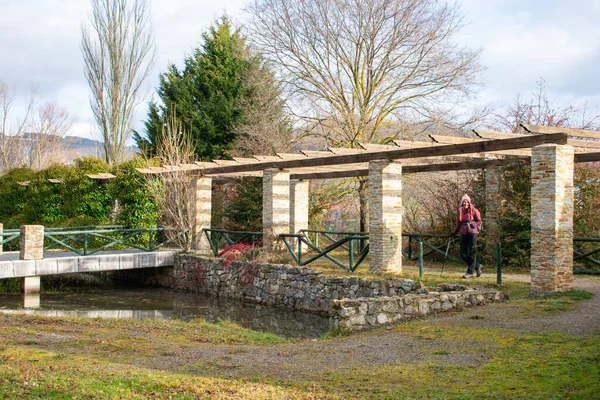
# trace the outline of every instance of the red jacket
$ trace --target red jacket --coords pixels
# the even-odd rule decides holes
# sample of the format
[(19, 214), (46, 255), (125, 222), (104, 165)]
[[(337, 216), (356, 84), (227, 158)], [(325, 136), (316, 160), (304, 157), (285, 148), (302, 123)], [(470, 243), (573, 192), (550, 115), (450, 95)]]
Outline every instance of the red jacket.
[[(471, 203), (469, 208), (465, 209), (461, 206), (459, 207), (457, 215), (458, 219), (457, 223), (452, 233), (453, 236), (459, 232), (464, 235), (468, 233), (474, 234), (478, 234), (480, 229), (482, 225), (482, 221), (481, 216), (479, 210), (475, 208)], [(471, 222), (471, 228), (467, 227), (469, 222)]]

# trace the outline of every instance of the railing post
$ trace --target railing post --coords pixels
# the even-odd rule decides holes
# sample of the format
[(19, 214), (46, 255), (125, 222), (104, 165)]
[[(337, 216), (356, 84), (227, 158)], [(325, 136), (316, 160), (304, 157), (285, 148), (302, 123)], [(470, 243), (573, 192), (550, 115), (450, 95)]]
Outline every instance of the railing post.
[(421, 239), (419, 237), (418, 244), (418, 257), (419, 273), (419, 277), (422, 278), (424, 274), (423, 255), (423, 244)]
[(351, 271), (353, 268), (354, 263), (353, 250), (354, 252), (353, 245), (353, 241), (354, 240), (350, 239), (348, 244), (349, 254), (349, 267)]
[(297, 238), (298, 248), (298, 264), (301, 265), (302, 263), (302, 242), (301, 238)]
[(0, 223), (0, 254), (4, 253), (3, 252), (3, 246), (2, 241), (4, 240), (3, 229), (3, 225), (4, 224)]
[(315, 232), (315, 246), (318, 247), (319, 247), (319, 232)]
[(501, 248), (501, 244), (499, 241), (496, 246), (496, 261), (497, 279), (497, 283), (498, 285), (502, 284), (502, 261)]
[(408, 235), (408, 259), (411, 260), (412, 258), (412, 235)]

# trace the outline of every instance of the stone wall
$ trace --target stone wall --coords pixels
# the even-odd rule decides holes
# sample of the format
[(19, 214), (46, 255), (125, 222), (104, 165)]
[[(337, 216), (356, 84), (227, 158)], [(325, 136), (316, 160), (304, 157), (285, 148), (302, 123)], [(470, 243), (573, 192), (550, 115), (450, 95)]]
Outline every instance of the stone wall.
[(383, 296), (400, 296), (410, 293), (426, 293), (421, 283), (408, 279), (369, 280), (352, 277), (346, 278), (325, 277), (320, 273), (307, 268), (295, 267), (288, 265), (256, 264), (234, 261), (227, 265), (223, 259), (213, 259), (197, 256), (181, 255), (177, 257), (174, 269), (174, 289), (206, 293), (215, 297), (235, 299), (284, 308), (328, 314), (332, 300), (382, 297)]
[(40, 225), (21, 225), (20, 246), (20, 260), (39, 260), (43, 259), (44, 251), (43, 245), (44, 241), (44, 226)]
[(290, 173), (276, 169), (268, 169), (263, 172), (263, 242), (265, 246), (280, 245), (276, 240), (279, 234), (285, 234), (289, 233), (290, 223)]
[(368, 191), (369, 201), (369, 270), (376, 273), (385, 272), (402, 272), (402, 165), (388, 160), (369, 161)]
[(492, 302), (505, 301), (508, 297), (501, 292), (490, 290), (469, 289), (465, 286), (442, 284), (436, 290), (427, 293), (409, 294), (403, 296), (334, 300), (331, 309), (332, 326), (337, 329), (357, 330), (385, 325), (403, 319), (418, 317), (449, 310), (481, 305)]
[(532, 182), (531, 197), (531, 294), (540, 297), (572, 289), (573, 279), (573, 229), (574, 195), (573, 177), (574, 165), (574, 150), (572, 146), (548, 144), (534, 147), (532, 151), (532, 165), (531, 178)]

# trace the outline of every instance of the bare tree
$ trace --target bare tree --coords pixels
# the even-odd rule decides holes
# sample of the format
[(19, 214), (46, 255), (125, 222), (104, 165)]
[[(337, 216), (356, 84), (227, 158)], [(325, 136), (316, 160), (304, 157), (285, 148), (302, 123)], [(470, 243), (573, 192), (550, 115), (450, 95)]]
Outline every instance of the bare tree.
[(600, 114), (593, 114), (592, 110), (586, 103), (582, 105), (569, 105), (565, 107), (556, 106), (547, 95), (545, 79), (541, 78), (536, 84), (537, 88), (529, 97), (529, 101), (523, 99), (523, 97), (519, 94), (512, 103), (503, 110), (493, 115), (492, 121), (487, 125), (492, 129), (504, 132), (520, 133), (524, 133), (521, 123), (546, 126), (566, 127), (579, 129), (596, 130), (600, 130)]
[[(252, 17), (249, 23), (250, 37), (254, 45), (263, 51), (276, 69), (292, 99), (292, 112), (308, 125), (307, 131), (322, 135), (330, 144), (346, 147), (358, 147), (360, 142), (382, 142), (406, 132), (408, 127), (418, 123), (438, 122), (452, 108), (456, 108), (458, 98), (470, 94), (479, 71), (478, 52), (455, 44), (454, 38), (461, 28), (462, 20), (457, 6), (438, 0), (251, 0), (248, 10)], [(361, 230), (366, 228), (366, 181), (359, 178), (357, 186), (361, 207)]]
[(181, 246), (186, 252), (190, 251), (193, 239), (193, 228), (195, 220), (195, 187), (192, 183), (190, 174), (176, 167), (182, 164), (192, 163), (195, 159), (195, 151), (196, 145), (189, 134), (184, 131), (182, 122), (176, 118), (175, 110), (171, 110), (164, 123), (160, 141), (157, 144), (157, 157), (161, 165), (174, 167), (172, 172), (161, 175), (157, 178), (148, 180), (148, 186), (161, 210), (160, 224), (166, 229), (167, 235), (171, 240)]
[(5, 83), (0, 81), (0, 119), (1, 123), (0, 138), (0, 172), (4, 173), (11, 168), (22, 167), (29, 167), (33, 169), (42, 169), (46, 167), (52, 162), (61, 160), (61, 151), (64, 147), (63, 137), (72, 126), (74, 119), (66, 110), (51, 102), (39, 105), (37, 99), (38, 94), (36, 88), (32, 87), (30, 93), (22, 111), (22, 115), (16, 115), (14, 108), (17, 98), (15, 92), (8, 87)]
[(300, 118), (313, 126), (324, 125), (328, 140), (337, 145), (356, 147), (359, 141), (373, 142), (382, 127), (403, 127), (407, 122), (438, 120), (443, 104), (457, 94), (468, 94), (479, 71), (478, 52), (460, 46), (452, 41), (462, 25), (458, 6), (435, 0), (252, 0), (248, 7), (252, 17), (249, 25), (251, 38), (278, 70), (296, 101), (294, 105)]
[(240, 124), (234, 128), (236, 135), (235, 148), (245, 154), (271, 154), (289, 151), (293, 145), (291, 124), (284, 114), (284, 102), (281, 98), (281, 89), (274, 76), (263, 62), (253, 68), (249, 68), (246, 76), (242, 84), (244, 89), (248, 94), (240, 98), (240, 108), (244, 110), (243, 116)]
[(154, 65), (155, 49), (151, 20), (149, 0), (91, 0), (93, 10), (90, 20), (95, 36), (90, 33), (86, 26), (82, 26), (82, 51), (85, 64), (85, 75), (91, 90), (91, 105), (95, 119), (101, 132), (104, 143), (105, 158), (108, 163), (115, 164), (124, 159), (126, 141), (131, 137), (132, 120), (135, 107), (139, 104), (140, 91), (146, 78), (150, 75)]

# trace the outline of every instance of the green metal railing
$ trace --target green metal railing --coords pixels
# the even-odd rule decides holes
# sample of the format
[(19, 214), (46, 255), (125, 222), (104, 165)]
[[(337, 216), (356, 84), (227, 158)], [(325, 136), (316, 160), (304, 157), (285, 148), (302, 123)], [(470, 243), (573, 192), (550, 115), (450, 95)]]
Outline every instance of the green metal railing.
[[(303, 229), (298, 232), (304, 235), (307, 240), (311, 241), (314, 246), (319, 247), (323, 237), (326, 241), (327, 245), (333, 244), (343, 239), (341, 236), (345, 237), (348, 236), (363, 236), (367, 237), (367, 239), (359, 241), (358, 246), (353, 246), (353, 250), (358, 253), (365, 247), (368, 241), (368, 237), (368, 233), (362, 232), (353, 232), (335, 231), (315, 230)], [(344, 249), (348, 250), (349, 243), (346, 243), (340, 246)]]
[(219, 254), (221, 249), (227, 246), (242, 243), (256, 243), (262, 241), (263, 232), (235, 231), (216, 229), (211, 229), (205, 228), (203, 231), (209, 243), (212, 252), (216, 258)]
[[(12, 229), (8, 229), (10, 230), (5, 230), (1, 232), (0, 231), (0, 236), (2, 239), (0, 245), (3, 246), (7, 244), (20, 238), (20, 230)], [(19, 246), (18, 242), (17, 244), (17, 248)]]
[[(592, 256), (600, 252), (600, 244), (599, 247), (585, 252), (581, 252), (574, 249), (573, 253), (574, 257), (573, 261), (586, 261), (598, 266), (600, 266), (600, 261)], [(600, 238), (574, 238), (573, 243), (574, 241), (574, 248), (576, 243), (600, 243)]]
[(171, 238), (166, 240), (163, 228), (136, 228), (124, 229), (121, 227), (107, 226), (109, 227), (84, 227), (87, 229), (74, 230), (67, 228), (50, 228), (44, 231), (45, 242), (50, 243), (45, 246), (44, 250), (55, 249), (61, 249), (71, 251), (79, 255), (85, 256), (109, 249), (124, 248), (133, 248), (145, 251), (154, 251), (172, 242)]
[[(365, 244), (368, 239), (368, 235), (348, 235), (341, 239), (334, 242), (322, 250), (307, 237), (304, 232), (299, 234), (283, 234), (279, 235), (297, 264), (303, 266), (307, 265), (320, 258), (324, 257), (347, 271), (354, 271), (364, 259), (369, 251), (369, 245)], [(348, 258), (348, 265), (333, 256), (330, 253), (340, 248), (347, 250)], [(313, 250), (318, 254), (310, 256), (307, 260), (303, 260), (303, 251), (302, 244), (305, 244), (309, 249)], [(293, 239), (296, 241), (296, 251), (290, 240)], [(327, 238), (331, 241), (335, 240), (330, 237)]]
[[(429, 234), (421, 234), (407, 233), (402, 236), (408, 238), (408, 244), (406, 253), (403, 249), (403, 256), (409, 261), (414, 261), (419, 259), (419, 257), (424, 258), (435, 254), (439, 254), (454, 262), (461, 262), (461, 260), (447, 255), (446, 250), (448, 237), (444, 236)], [(413, 249), (415, 242), (418, 247), (420, 242), (424, 246), (429, 249), (427, 252), (423, 253), (422, 250), (415, 255)], [(439, 244), (434, 244), (433, 239), (443, 239), (443, 243)]]

